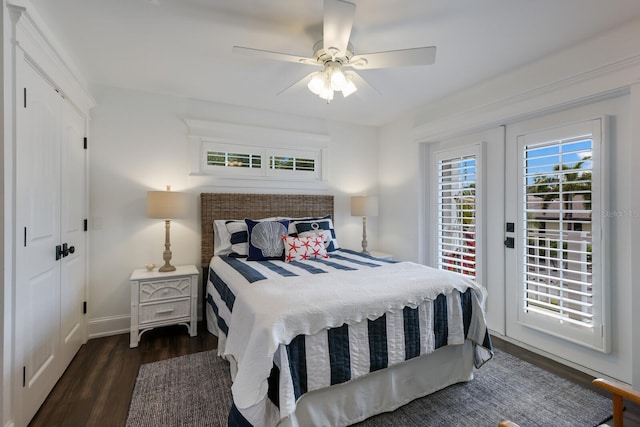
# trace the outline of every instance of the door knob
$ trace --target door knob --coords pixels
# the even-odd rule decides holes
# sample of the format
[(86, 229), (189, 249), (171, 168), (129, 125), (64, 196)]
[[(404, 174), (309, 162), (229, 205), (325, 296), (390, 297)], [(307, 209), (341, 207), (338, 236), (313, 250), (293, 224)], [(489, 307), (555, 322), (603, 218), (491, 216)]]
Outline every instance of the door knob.
[(75, 251), (75, 247), (73, 246), (69, 246), (68, 250), (69, 254), (73, 254)]

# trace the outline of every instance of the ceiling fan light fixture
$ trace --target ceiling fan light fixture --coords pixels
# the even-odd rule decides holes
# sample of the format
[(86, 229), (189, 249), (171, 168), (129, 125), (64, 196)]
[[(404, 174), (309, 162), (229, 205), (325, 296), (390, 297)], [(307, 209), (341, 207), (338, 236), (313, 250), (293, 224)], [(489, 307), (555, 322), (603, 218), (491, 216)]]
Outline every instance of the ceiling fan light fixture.
[(320, 94), (319, 95), (320, 97), (328, 102), (333, 101), (334, 91), (331, 87), (331, 85), (327, 78)]
[(307, 85), (307, 86), (310, 91), (316, 95), (321, 95), (325, 87), (326, 78), (323, 72), (317, 72), (312, 75), (312, 77)]
[(340, 68), (336, 66), (331, 68), (331, 86), (333, 90), (338, 91), (342, 91), (345, 86), (347, 82), (346, 77)]

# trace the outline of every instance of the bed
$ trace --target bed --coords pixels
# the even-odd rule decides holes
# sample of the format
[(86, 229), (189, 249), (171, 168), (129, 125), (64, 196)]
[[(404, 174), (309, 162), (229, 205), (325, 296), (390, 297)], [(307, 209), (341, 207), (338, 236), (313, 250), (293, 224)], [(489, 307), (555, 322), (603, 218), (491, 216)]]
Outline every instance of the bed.
[[(202, 193), (201, 197), (202, 261), (205, 290), (205, 316), (208, 330), (219, 338), (218, 353), (230, 361), (234, 403), (229, 414), (229, 426), (264, 426), (351, 425), (378, 413), (392, 410), (412, 400), (456, 383), (472, 380), (474, 367), (479, 367), (492, 357), (492, 347), (484, 320), (484, 289), (462, 276), (413, 263), (379, 259), (340, 247), (333, 225), (333, 196)], [(277, 240), (262, 238), (262, 234), (280, 236), (286, 260), (269, 252)], [(262, 247), (259, 254), (250, 240)]]

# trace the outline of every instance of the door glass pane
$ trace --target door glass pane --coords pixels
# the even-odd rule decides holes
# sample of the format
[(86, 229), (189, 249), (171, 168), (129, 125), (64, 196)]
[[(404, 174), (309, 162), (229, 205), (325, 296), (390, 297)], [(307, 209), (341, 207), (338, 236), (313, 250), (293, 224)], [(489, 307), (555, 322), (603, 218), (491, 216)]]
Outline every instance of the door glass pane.
[(523, 150), (524, 162), (523, 190), (524, 258), (524, 290), (523, 309), (527, 312), (557, 319), (561, 322), (583, 328), (593, 327), (592, 248), (592, 137), (583, 135), (573, 138), (525, 145)]

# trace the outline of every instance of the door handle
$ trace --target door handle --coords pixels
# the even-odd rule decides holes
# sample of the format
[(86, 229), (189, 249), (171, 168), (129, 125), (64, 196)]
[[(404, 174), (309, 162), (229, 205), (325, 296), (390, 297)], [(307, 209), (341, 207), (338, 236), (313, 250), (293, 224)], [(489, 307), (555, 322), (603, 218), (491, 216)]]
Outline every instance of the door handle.
[(74, 246), (70, 246), (66, 243), (61, 244), (63, 245), (57, 245), (56, 248), (56, 260), (60, 260), (60, 259), (69, 255), (75, 253), (75, 248)]
[(508, 248), (514, 248), (515, 246), (514, 238), (512, 237), (507, 237), (504, 242), (504, 245)]

